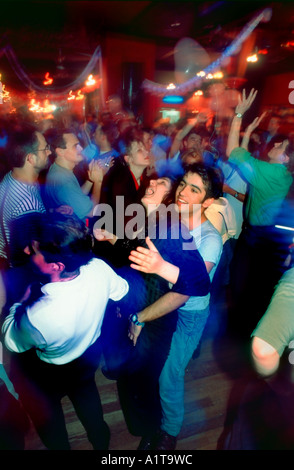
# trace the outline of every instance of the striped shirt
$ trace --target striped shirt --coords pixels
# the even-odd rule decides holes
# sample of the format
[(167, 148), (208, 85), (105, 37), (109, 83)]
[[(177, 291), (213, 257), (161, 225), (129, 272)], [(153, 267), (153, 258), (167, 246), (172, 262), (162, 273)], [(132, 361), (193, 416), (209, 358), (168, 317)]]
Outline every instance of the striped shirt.
[(42, 213), (46, 212), (40, 193), (39, 186), (38, 184), (27, 184), (17, 180), (12, 176), (12, 172), (8, 172), (0, 184), (0, 253), (0, 257), (7, 259), (8, 255), (7, 254), (11, 236), (10, 233), (10, 226), (11, 222), (21, 216), (35, 212)]

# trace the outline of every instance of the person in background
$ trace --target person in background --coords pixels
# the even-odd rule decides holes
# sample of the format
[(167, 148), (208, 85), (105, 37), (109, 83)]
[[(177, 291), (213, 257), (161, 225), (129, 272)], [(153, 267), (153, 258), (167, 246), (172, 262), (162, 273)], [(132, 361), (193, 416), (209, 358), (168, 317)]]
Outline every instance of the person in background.
[(87, 162), (89, 162), (93, 159), (98, 159), (103, 160), (104, 163), (110, 163), (111, 159), (118, 157), (119, 153), (116, 148), (117, 140), (119, 136), (119, 132), (117, 126), (113, 123), (107, 122), (105, 123), (98, 123), (94, 132), (93, 133), (93, 138), (89, 145), (83, 149), (83, 154), (85, 157)]
[(38, 183), (38, 178), (41, 171), (48, 166), (49, 162), (50, 149), (43, 135), (32, 127), (26, 126), (13, 134), (9, 142), (9, 146), (10, 162), (12, 170), (7, 173), (0, 185), (0, 204), (1, 218), (2, 222), (0, 226), (0, 255), (2, 263), (15, 264), (21, 263), (22, 257), (19, 259), (27, 242), (27, 231), (30, 237), (31, 222), (36, 214), (38, 215), (45, 212), (45, 207), (42, 200)]
[[(243, 335), (247, 336), (258, 319), (264, 311), (272, 295), (273, 289), (282, 273), (285, 255), (280, 236), (275, 228), (276, 219), (292, 183), (293, 179), (287, 167), (293, 155), (287, 139), (281, 141), (274, 144), (268, 153), (269, 162), (261, 161), (251, 156), (247, 149), (247, 145), (251, 134), (258, 125), (263, 117), (257, 118), (248, 126), (244, 133), (240, 148), (240, 131), (243, 115), (251, 106), (255, 98), (257, 91), (251, 90), (247, 98), (244, 89), (242, 96), (235, 110), (235, 117), (233, 118), (227, 144), (227, 154), (230, 162), (235, 165), (240, 173), (248, 183), (248, 190), (244, 206), (244, 223), (234, 251), (231, 268), (231, 283), (232, 305), (230, 323), (233, 334)], [(239, 318), (242, 318), (242, 328), (240, 329)]]
[(294, 325), (293, 321), (294, 293), (293, 287), (294, 277), (293, 258), (289, 266), (276, 285), (273, 295), (265, 312), (251, 333), (251, 341), (248, 337), (248, 346), (249, 358), (247, 367), (240, 378), (234, 383), (229, 402), (224, 428), (218, 443), (218, 450), (292, 450), (294, 444), (293, 421), (293, 398), (294, 394), (293, 381), (293, 369)]
[(259, 153), (260, 157), (259, 158), (265, 161), (268, 161), (268, 152), (273, 145), (273, 142), (278, 141), (282, 138), (282, 133), (280, 132), (281, 126), (281, 117), (272, 113), (268, 122), (267, 129), (263, 132), (261, 132), (260, 137), (260, 146)]
[[(34, 270), (28, 267), (30, 263), (29, 257), (24, 253), (24, 249), (33, 235), (37, 233), (40, 222), (40, 218), (46, 211), (42, 198), (38, 181), (41, 171), (48, 166), (49, 162), (50, 149), (43, 135), (33, 126), (22, 124), (9, 133), (9, 144), (7, 148), (11, 170), (7, 172), (0, 184), (0, 211), (1, 215), (0, 234), (0, 257), (1, 287), (1, 308), (3, 308), (24, 293), (27, 283), (34, 278)], [(26, 266), (26, 276), (22, 268)]]
[(119, 210), (123, 228), (129, 219), (125, 213), (128, 206), (133, 203), (139, 203), (142, 195), (146, 189), (144, 185), (146, 170), (150, 164), (150, 156), (143, 142), (143, 135), (140, 129), (136, 127), (132, 127), (127, 133), (124, 138), (125, 148), (124, 154), (117, 158), (103, 180), (100, 200), (101, 204), (107, 204), (113, 209), (114, 232), (116, 235), (117, 225), (117, 196), (123, 197), (122, 205)]
[(74, 173), (74, 169), (83, 159), (82, 148), (76, 135), (67, 129), (54, 129), (51, 133), (46, 135), (48, 140), (54, 161), (50, 167), (46, 177), (44, 189), (44, 201), (48, 210), (54, 209), (61, 205), (66, 205), (71, 208), (71, 213), (86, 223), (87, 217), (91, 217), (94, 206), (99, 202), (102, 182), (105, 171), (94, 159), (89, 165), (88, 178), (82, 187), (80, 185)]

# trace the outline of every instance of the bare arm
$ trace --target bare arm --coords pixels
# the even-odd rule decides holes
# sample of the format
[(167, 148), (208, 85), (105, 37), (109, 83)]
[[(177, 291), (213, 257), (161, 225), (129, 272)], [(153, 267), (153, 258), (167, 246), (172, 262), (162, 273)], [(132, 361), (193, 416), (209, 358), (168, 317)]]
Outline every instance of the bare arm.
[(245, 198), (245, 194), (238, 192), (234, 189), (228, 185), (227, 184), (223, 184), (223, 192), (229, 194), (233, 196), (241, 202), (244, 202)]
[(173, 141), (169, 154), (169, 158), (170, 158), (174, 157), (176, 153), (180, 150), (182, 142), (185, 137), (197, 123), (198, 122), (198, 118), (193, 118), (195, 119), (189, 119), (187, 122), (180, 131), (178, 131)]
[(259, 125), (261, 121), (264, 117), (266, 114), (266, 112), (264, 112), (260, 117), (256, 117), (253, 121), (246, 129), (244, 133), (241, 145), (241, 147), (247, 150), (248, 150), (248, 146), (250, 139), (251, 135), (253, 132)]
[[(186, 303), (189, 298), (189, 296), (174, 292), (169, 292), (165, 294), (152, 304), (137, 314), (139, 322), (146, 322), (155, 320), (177, 309), (185, 303)], [(131, 322), (128, 336), (135, 346), (142, 329), (142, 326), (138, 326)]]
[[(137, 250), (132, 250), (129, 258), (132, 263), (130, 266), (134, 269), (145, 273), (152, 274), (156, 274), (174, 285), (177, 281), (180, 273), (180, 268), (177, 266), (167, 261), (162, 257), (149, 237), (146, 237), (146, 243), (149, 248), (145, 248), (140, 246), (135, 249)], [(214, 266), (214, 263), (208, 262), (204, 260), (208, 274)]]
[(155, 302), (138, 313), (138, 318), (140, 322), (152, 321), (165, 315), (177, 309), (185, 303), (186, 303), (189, 298), (189, 296), (175, 292), (168, 292), (161, 297)]
[[(136, 264), (131, 264), (132, 268), (142, 272), (157, 274), (173, 284), (177, 283), (180, 271), (179, 267), (172, 264), (163, 259), (149, 237), (146, 237), (146, 243), (149, 248), (139, 247), (131, 252), (129, 259)], [(137, 314), (140, 322), (152, 321), (175, 310), (187, 302), (190, 296), (173, 292), (169, 292), (163, 296), (150, 306), (149, 306)], [(135, 345), (138, 337), (141, 333), (142, 327), (131, 323), (129, 330), (129, 337)], [(210, 272), (214, 265), (212, 262), (204, 262), (208, 273)]]
[(240, 146), (240, 130), (242, 121), (242, 117), (245, 112), (249, 109), (255, 98), (257, 93), (257, 90), (252, 89), (249, 94), (247, 99), (246, 96), (245, 90), (243, 90), (242, 97), (243, 98), (239, 97), (239, 102), (235, 109), (235, 115), (232, 121), (227, 143), (226, 155), (229, 157), (232, 151), (236, 148)]
[(258, 337), (254, 337), (252, 343), (252, 357), (254, 366), (257, 373), (265, 378), (270, 376), (275, 373), (278, 369), (280, 361), (280, 357), (278, 353), (275, 348), (265, 341)]

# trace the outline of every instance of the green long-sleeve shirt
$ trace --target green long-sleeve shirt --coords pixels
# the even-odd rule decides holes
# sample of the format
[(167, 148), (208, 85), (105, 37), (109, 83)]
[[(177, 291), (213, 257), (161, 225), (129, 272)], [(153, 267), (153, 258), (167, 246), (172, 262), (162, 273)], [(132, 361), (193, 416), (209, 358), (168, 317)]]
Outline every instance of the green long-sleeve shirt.
[(242, 148), (235, 148), (231, 153), (229, 157), (229, 161), (237, 166), (241, 174), (248, 181), (248, 192), (245, 204), (244, 219), (251, 225), (263, 226), (274, 225), (277, 216), (284, 200), (287, 195), (293, 179), (290, 173), (283, 164), (275, 163), (270, 163), (256, 159), (249, 152)]

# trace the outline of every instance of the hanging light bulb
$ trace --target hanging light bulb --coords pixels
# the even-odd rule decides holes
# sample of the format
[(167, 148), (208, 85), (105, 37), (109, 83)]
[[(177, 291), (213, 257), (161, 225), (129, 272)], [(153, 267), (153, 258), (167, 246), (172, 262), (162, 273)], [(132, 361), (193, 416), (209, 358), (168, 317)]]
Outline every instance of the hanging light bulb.
[(80, 100), (84, 98), (84, 96), (81, 91), (82, 90), (78, 90), (76, 97), (76, 100)]
[(246, 60), (248, 61), (246, 62), (256, 62), (258, 61), (258, 57), (256, 53), (254, 55), (253, 53), (250, 57), (249, 55)]
[(45, 81), (44, 79), (43, 84), (47, 86), (47, 85), (51, 85), (53, 82), (53, 78), (50, 77), (50, 73), (48, 71), (45, 75)]
[(68, 101), (73, 100), (77, 97), (73, 94), (72, 90), (70, 90), (69, 95), (67, 99)]
[(86, 86), (91, 86), (95, 84), (96, 82), (92, 74), (91, 73), (88, 77), (86, 82), (85, 83)]

